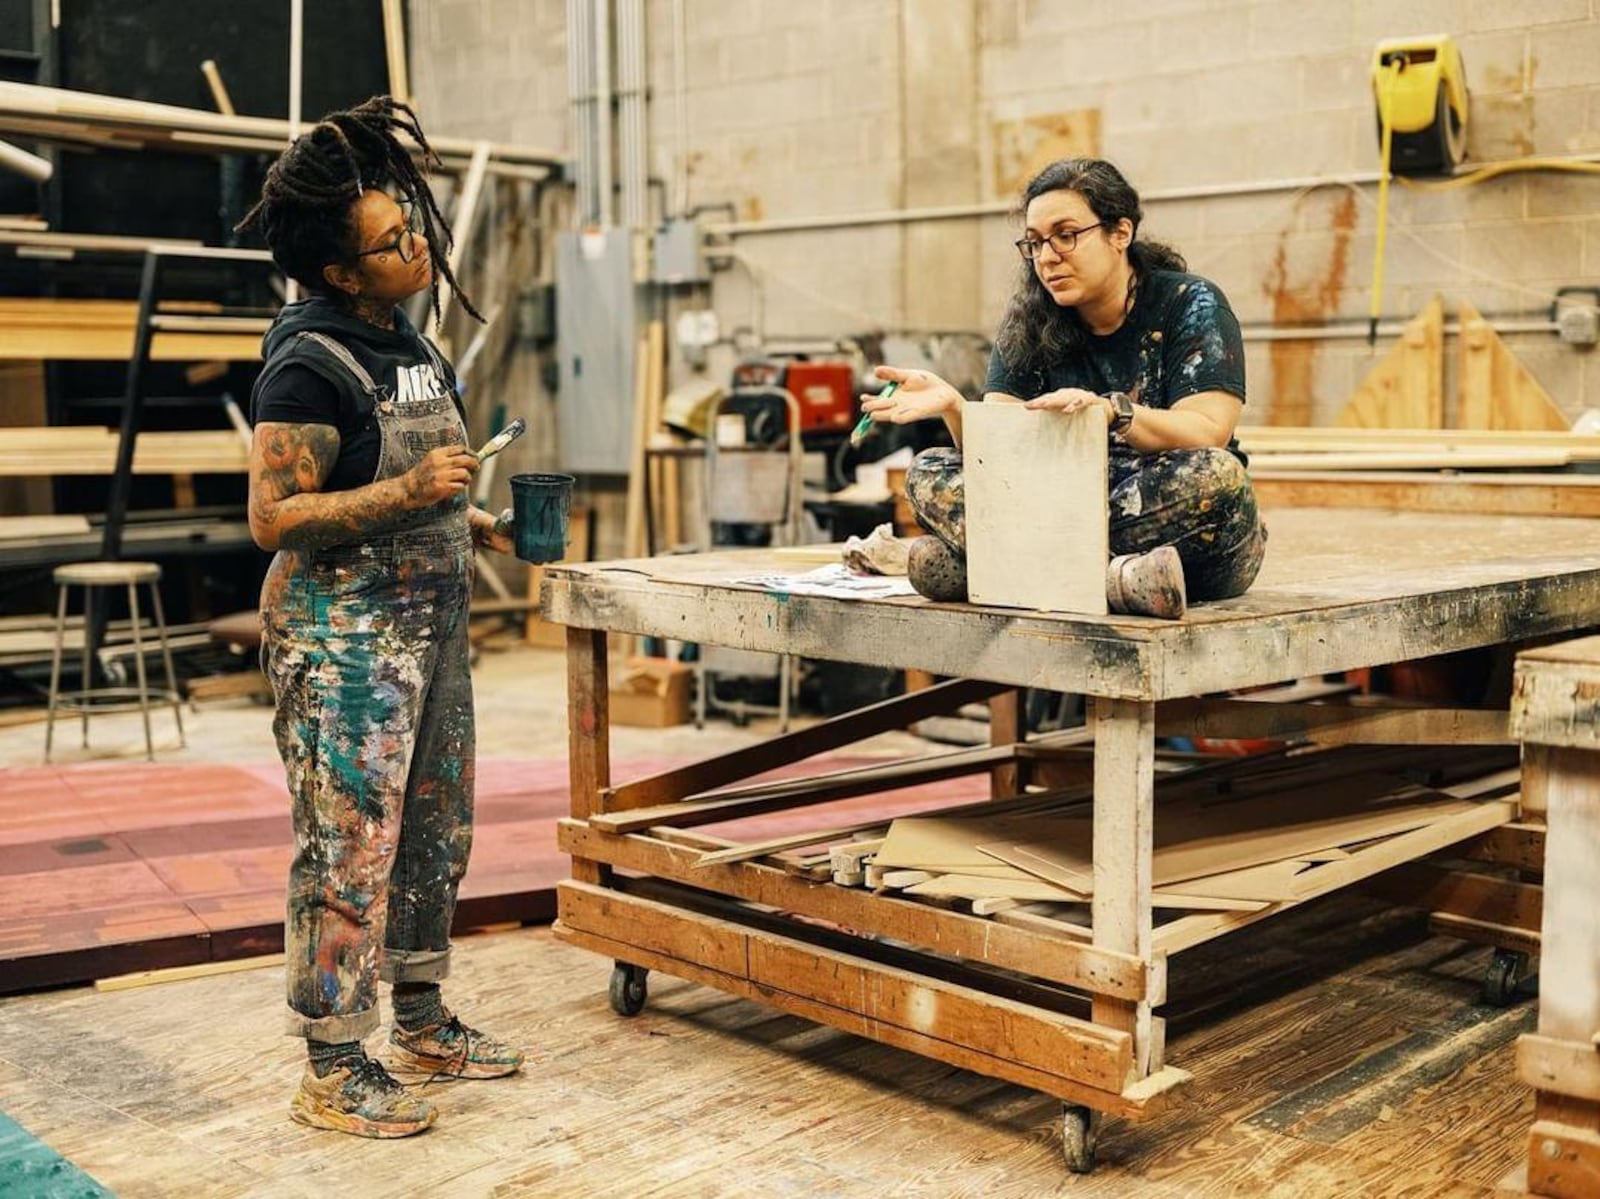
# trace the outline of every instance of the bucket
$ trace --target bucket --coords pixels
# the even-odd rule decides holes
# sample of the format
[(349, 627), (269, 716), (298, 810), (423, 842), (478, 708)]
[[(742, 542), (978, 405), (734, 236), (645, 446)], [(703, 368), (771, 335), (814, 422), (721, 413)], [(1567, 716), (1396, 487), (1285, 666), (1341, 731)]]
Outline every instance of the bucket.
[(514, 516), (514, 548), (517, 558), (530, 563), (541, 564), (561, 560), (566, 554), (573, 476), (553, 473), (528, 473), (511, 476)]

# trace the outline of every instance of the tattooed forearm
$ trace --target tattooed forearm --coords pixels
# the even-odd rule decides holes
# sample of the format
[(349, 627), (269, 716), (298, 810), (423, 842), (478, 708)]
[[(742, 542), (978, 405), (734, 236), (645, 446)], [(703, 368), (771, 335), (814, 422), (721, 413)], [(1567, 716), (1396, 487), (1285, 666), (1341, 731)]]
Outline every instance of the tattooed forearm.
[(249, 516), (253, 537), (263, 549), (309, 550), (351, 541), (399, 526), (411, 509), (400, 480), (389, 480), (355, 489), (324, 494), (321, 490), (337, 457), (341, 443), (337, 431), (329, 425), (264, 422), (256, 428), (251, 457)]

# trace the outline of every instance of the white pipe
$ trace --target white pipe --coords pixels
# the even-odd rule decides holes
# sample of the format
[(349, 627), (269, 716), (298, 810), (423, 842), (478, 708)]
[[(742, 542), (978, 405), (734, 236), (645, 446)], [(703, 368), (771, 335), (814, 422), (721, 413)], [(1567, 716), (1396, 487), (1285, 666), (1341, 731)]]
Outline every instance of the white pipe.
[(582, 0), (567, 0), (566, 4), (570, 147), (574, 164), (573, 182), (578, 199), (577, 212), (580, 225), (584, 213), (588, 188), (587, 147), (588, 143), (581, 47), (581, 22)]
[(597, 223), (604, 228), (614, 225), (613, 196), (613, 134), (611, 109), (612, 95), (612, 47), (609, 0), (593, 0), (595, 27), (593, 33), (594, 39), (596, 72), (594, 93), (596, 110), (596, 147), (598, 158), (596, 177), (598, 193)]
[(677, 135), (675, 181), (673, 207), (675, 215), (684, 216), (689, 208), (689, 131), (686, 89), (687, 28), (684, 0), (673, 0), (672, 16), (674, 28), (673, 81), (675, 122)]
[[(1359, 324), (1282, 327), (1241, 327), (1241, 338), (1247, 342), (1281, 342), (1367, 339), (1368, 326), (1363, 322)], [(1489, 322), (1492, 329), (1499, 334), (1559, 333), (1559, 324), (1549, 320), (1509, 320), (1501, 322)], [(1385, 338), (1399, 336), (1405, 329), (1404, 322), (1386, 322), (1378, 325), (1378, 335)], [(1449, 337), (1460, 336), (1460, 325), (1454, 321), (1442, 325), (1442, 335)]]
[(49, 160), (26, 151), (6, 141), (0, 141), (0, 166), (18, 173), (38, 183), (43, 183), (49, 180), (53, 173), (53, 165)]
[[(723, 223), (706, 226), (706, 233), (730, 237), (874, 225), (1011, 215), (1016, 209), (1015, 201), (1007, 200), (962, 205), (882, 210), (832, 216)], [(1327, 186), (1363, 186), (1377, 183), (1381, 175), (1376, 170), (1337, 174), (1159, 189), (1142, 193), (1141, 199), (1146, 204), (1210, 198), (1298, 191)], [(1561, 156), (1561, 161), (1579, 163), (1600, 161), (1600, 153)], [(1458, 170), (1457, 174), (1467, 174), (1497, 165), (1493, 162), (1471, 164)]]
[(288, 114), (289, 138), (291, 142), (300, 135), (302, 118), (303, 0), (291, 0), (290, 24), (289, 97), (289, 110)]
[(643, 0), (619, 0), (617, 20), (618, 32), (618, 88), (621, 131), (621, 177), (623, 204), (623, 223), (635, 229), (644, 229), (648, 219), (645, 104), (645, 17)]

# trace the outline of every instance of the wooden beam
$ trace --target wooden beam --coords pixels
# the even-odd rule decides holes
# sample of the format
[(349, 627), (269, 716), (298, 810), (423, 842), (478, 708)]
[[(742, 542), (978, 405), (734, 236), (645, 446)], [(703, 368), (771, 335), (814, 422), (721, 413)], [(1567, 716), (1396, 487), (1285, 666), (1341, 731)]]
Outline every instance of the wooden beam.
[(942, 715), (1007, 689), (1001, 684), (957, 679), (908, 695), (891, 698), (762, 743), (607, 789), (602, 795), (601, 812), (618, 812), (683, 799), (893, 730), (905, 728), (929, 716)]
[(1269, 703), (1249, 700), (1198, 699), (1168, 701), (1157, 706), (1157, 735), (1162, 737), (1253, 738), (1276, 740), (1304, 740), (1323, 745), (1360, 744), (1434, 744), (1513, 745), (1517, 740), (1509, 731), (1509, 713), (1502, 710), (1458, 709), (1374, 709), (1332, 704)]
[(1036, 1080), (1011, 1079), (1053, 1093), (1061, 1083), (1118, 1097), (1130, 1078), (1131, 1037), (1071, 1017), (728, 920), (636, 896), (571, 882), (560, 884), (558, 936), (587, 935), (619, 946), (618, 959), (633, 960), (629, 949), (648, 951), (667, 973), (678, 973), (673, 964), (688, 964), (722, 976), (711, 984), (738, 994), (746, 990), (724, 986), (724, 981), (749, 984), (754, 997), (783, 1006), (789, 996), (833, 1009), (812, 1017), (874, 1039), (888, 1039), (884, 1034), (910, 1034), (973, 1057), (975, 1068), (989, 1070), (1001, 1063), (1021, 1069)]
[(1343, 472), (1295, 471), (1252, 474), (1252, 484), (1262, 508), (1352, 508), (1479, 515), (1600, 517), (1600, 480), (1592, 476), (1517, 474), (1469, 476), (1448, 476), (1427, 473)]

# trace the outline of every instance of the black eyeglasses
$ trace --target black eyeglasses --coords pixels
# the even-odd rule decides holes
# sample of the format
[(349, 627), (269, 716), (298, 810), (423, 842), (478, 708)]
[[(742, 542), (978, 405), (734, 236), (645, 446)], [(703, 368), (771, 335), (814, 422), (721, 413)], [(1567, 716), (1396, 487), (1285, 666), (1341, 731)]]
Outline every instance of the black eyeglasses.
[(396, 254), (402, 263), (411, 263), (417, 256), (416, 231), (414, 222), (415, 216), (414, 202), (402, 201), (400, 205), (405, 223), (404, 227), (392, 242), (357, 253), (357, 258), (392, 252)]
[(1032, 261), (1037, 258), (1044, 245), (1048, 244), (1058, 256), (1063, 257), (1071, 254), (1082, 237), (1105, 226), (1098, 224), (1081, 228), (1056, 230), (1042, 240), (1029, 237), (1020, 239), (1014, 243), (1024, 260)]

